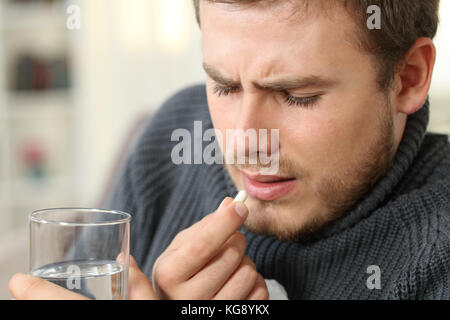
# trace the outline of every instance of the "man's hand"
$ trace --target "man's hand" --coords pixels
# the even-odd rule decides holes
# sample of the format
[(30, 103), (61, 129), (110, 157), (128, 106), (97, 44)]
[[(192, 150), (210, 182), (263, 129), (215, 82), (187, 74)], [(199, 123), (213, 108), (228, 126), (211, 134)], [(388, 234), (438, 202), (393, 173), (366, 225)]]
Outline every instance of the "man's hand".
[[(25, 274), (19, 273), (11, 277), (9, 284), (9, 290), (13, 297), (13, 299), (22, 300), (88, 300), (88, 298), (40, 278)], [(130, 260), (128, 286), (128, 299), (133, 300), (155, 300), (157, 297), (154, 292), (150, 281), (138, 267), (133, 257), (130, 256)]]
[(153, 268), (153, 283), (156, 294), (162, 299), (205, 299), (232, 300), (243, 299), (248, 300), (253, 299), (257, 300), (268, 299), (268, 291), (263, 277), (257, 272), (254, 263), (245, 255), (246, 241), (244, 235), (237, 231), (248, 215), (248, 210), (243, 203), (232, 202), (232, 198), (226, 198), (217, 210), (189, 228), (182, 231), (175, 237), (169, 246), (156, 261)]

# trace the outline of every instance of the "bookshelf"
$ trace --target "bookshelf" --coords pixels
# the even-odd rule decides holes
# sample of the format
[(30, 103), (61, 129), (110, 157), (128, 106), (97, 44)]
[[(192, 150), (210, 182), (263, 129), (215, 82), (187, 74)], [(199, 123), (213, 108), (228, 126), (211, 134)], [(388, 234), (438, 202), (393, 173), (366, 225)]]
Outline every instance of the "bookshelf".
[(64, 2), (56, 0), (1, 0), (0, 5), (0, 209), (1, 215), (0, 234), (16, 230), (26, 225), (27, 217), (30, 212), (39, 208), (65, 206), (73, 201), (73, 160), (72, 149), (74, 132), (73, 99), (71, 87), (70, 53), (66, 25), (66, 16)]

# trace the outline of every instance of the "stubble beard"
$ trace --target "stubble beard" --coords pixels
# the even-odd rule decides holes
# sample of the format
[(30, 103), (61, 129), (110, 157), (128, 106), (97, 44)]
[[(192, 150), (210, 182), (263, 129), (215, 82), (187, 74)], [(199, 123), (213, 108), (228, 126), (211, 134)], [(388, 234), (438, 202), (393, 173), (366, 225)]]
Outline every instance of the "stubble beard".
[[(287, 225), (283, 225), (277, 217), (283, 213), (265, 215), (264, 218), (259, 217), (252, 219), (251, 217), (244, 223), (244, 227), (253, 234), (272, 236), (281, 241), (301, 241), (309, 239), (313, 235), (344, 215), (360, 200), (367, 195), (379, 179), (386, 174), (392, 164), (395, 154), (395, 138), (393, 116), (389, 100), (386, 96), (385, 108), (381, 114), (379, 121), (379, 135), (371, 144), (366, 153), (359, 162), (351, 167), (351, 174), (339, 172), (332, 176), (325, 177), (318, 185), (316, 192), (317, 196), (324, 205), (320, 212), (314, 212), (309, 220), (304, 222), (300, 226), (293, 221)], [(261, 212), (274, 212), (278, 210), (285, 204), (282, 200), (268, 201), (260, 201), (255, 199), (256, 204), (251, 209)], [(280, 158), (280, 169), (288, 171), (295, 168), (295, 164), (289, 161), (283, 162)], [(238, 171), (235, 168), (231, 169), (229, 165), (225, 165), (229, 173)]]

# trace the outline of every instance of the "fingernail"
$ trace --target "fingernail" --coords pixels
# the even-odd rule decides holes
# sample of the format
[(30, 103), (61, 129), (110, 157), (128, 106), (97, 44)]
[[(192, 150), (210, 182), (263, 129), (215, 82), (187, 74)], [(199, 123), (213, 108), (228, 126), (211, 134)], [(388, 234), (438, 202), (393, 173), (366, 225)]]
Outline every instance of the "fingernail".
[(238, 202), (236, 202), (234, 209), (235, 209), (236, 213), (244, 219), (246, 219), (248, 215), (248, 210), (244, 203)]
[(221, 203), (218, 208), (218, 210), (222, 209), (224, 206), (226, 202), (227, 204), (229, 197), (226, 197)]

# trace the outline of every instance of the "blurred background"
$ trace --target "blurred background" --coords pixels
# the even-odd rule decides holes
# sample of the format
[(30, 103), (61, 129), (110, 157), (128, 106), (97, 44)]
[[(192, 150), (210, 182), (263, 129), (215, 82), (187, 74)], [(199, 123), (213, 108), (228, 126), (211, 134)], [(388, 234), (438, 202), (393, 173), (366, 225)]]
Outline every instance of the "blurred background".
[[(113, 182), (117, 169), (143, 122), (169, 96), (185, 86), (206, 81), (201, 65), (201, 40), (191, 0), (0, 0), (0, 299), (10, 299), (6, 283), (15, 272), (27, 272), (27, 216), (32, 210), (50, 207), (97, 207), (101, 205)], [(431, 93), (431, 131), (450, 134), (450, 60), (445, 58), (450, 56), (450, 1), (443, 0), (441, 6), (441, 25), (436, 41), (438, 56)]]

